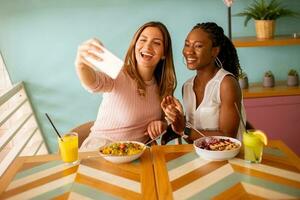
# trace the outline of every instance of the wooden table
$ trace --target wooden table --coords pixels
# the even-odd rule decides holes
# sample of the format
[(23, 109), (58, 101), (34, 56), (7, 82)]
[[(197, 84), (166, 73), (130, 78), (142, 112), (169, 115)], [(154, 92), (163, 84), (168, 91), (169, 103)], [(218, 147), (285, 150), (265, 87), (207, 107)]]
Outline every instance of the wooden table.
[(192, 145), (176, 145), (154, 146), (146, 150), (140, 159), (128, 164), (112, 164), (100, 158), (87, 158), (94, 153), (80, 153), (81, 161), (79, 165), (69, 165), (62, 162), (58, 155), (53, 155), (22, 157), (17, 158), (0, 179), (0, 199), (100, 199), (159, 199), (163, 200), (174, 199), (262, 199), (266, 198), (273, 199), (300, 199), (300, 160), (286, 145), (279, 141), (271, 141), (265, 150), (262, 164), (246, 164), (242, 158), (242, 153), (232, 160), (215, 162), (203, 160), (196, 155)]
[(194, 150), (192, 145), (153, 146), (152, 150), (158, 198), (162, 200), (175, 199), (231, 199), (300, 199), (300, 161), (296, 154), (280, 141), (271, 141), (264, 151), (263, 159), (261, 164), (248, 164), (242, 159), (244, 154), (240, 153), (236, 158), (226, 161), (220, 161), (214, 162), (204, 160), (198, 157)]
[(81, 199), (137, 199), (157, 199), (154, 175), (150, 150), (146, 148), (145, 152), (140, 159), (128, 164), (113, 164), (108, 162), (101, 158), (87, 158), (91, 155), (95, 155), (95, 153), (80, 153), (81, 163), (76, 165), (72, 165), (63, 163), (58, 155), (49, 155), (39, 156), (21, 157), (17, 158), (0, 179), (0, 199)]

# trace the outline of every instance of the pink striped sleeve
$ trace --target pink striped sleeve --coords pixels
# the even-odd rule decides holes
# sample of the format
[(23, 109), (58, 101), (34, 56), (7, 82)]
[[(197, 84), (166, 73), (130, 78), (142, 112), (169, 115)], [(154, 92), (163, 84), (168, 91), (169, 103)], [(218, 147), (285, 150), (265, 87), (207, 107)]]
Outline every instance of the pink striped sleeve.
[(96, 72), (96, 81), (89, 87), (89, 91), (93, 93), (98, 92), (108, 92), (112, 91), (112, 90), (114, 86), (114, 80), (105, 74), (101, 72)]

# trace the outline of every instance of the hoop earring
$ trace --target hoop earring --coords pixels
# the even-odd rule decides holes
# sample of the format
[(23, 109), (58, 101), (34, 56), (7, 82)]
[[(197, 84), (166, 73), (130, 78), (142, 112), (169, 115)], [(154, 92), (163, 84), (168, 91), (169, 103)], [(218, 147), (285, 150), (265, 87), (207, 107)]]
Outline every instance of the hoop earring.
[(217, 56), (215, 59), (215, 62), (219, 68), (223, 68), (222, 63)]

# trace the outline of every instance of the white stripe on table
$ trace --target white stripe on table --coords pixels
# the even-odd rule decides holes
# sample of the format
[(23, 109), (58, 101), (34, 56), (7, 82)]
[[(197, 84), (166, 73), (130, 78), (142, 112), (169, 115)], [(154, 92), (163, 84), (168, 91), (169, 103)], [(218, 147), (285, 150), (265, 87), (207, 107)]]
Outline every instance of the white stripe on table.
[(172, 181), (188, 173), (205, 165), (209, 163), (211, 161), (204, 160), (200, 158), (197, 158), (178, 167), (168, 172), (170, 181)]
[(7, 188), (6, 191), (19, 187), (26, 184), (50, 175), (67, 169), (73, 167), (73, 165), (70, 165), (66, 163), (63, 163), (57, 166), (51, 167), (53, 168), (46, 169), (42, 171), (29, 175), (19, 179), (12, 181)]
[(173, 196), (175, 200), (187, 199), (188, 198), (198, 193), (212, 185), (224, 178), (235, 172), (234, 171), (229, 163), (225, 165), (196, 180), (192, 182), (173, 192)]
[(93, 200), (91, 198), (87, 197), (75, 192), (71, 192), (68, 199), (75, 200)]
[(100, 180), (104, 182), (118, 186), (138, 193), (141, 193), (141, 186), (140, 182), (135, 181), (119, 176), (115, 175), (99, 170), (87, 166), (81, 165), (80, 164), (78, 171), (79, 174), (84, 174), (82, 175), (88, 176), (92, 178)]
[(40, 195), (51, 191), (55, 189), (63, 186), (74, 182), (76, 175), (76, 173), (70, 175), (60, 179), (44, 184), (37, 187), (18, 194), (7, 199), (11, 200), (28, 199), (30, 199)]
[(278, 176), (295, 181), (300, 182), (300, 173), (298, 173), (282, 169), (266, 165), (262, 164), (253, 164), (247, 163), (242, 159), (238, 159), (237, 158), (229, 160), (229, 163), (252, 169), (269, 174), (275, 175)]

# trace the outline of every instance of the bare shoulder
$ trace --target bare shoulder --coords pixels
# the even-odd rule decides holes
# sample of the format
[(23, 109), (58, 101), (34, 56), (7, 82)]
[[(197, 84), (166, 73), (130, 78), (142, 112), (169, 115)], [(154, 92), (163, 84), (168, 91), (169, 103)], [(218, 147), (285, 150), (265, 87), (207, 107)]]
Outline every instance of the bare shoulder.
[(221, 91), (221, 98), (224, 98), (226, 95), (227, 97), (231, 96), (235, 98), (241, 98), (241, 90), (238, 82), (236, 78), (235, 78), (231, 75), (226, 75), (223, 80), (222, 80), (220, 89)]
[(221, 90), (224, 89), (236, 89), (240, 90), (240, 88), (237, 80), (231, 75), (226, 75), (223, 79), (221, 83)]

